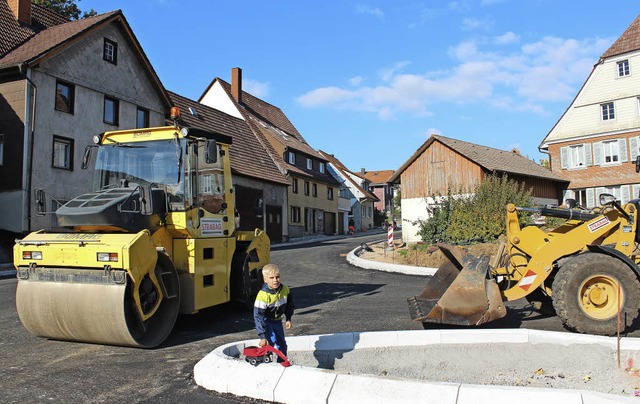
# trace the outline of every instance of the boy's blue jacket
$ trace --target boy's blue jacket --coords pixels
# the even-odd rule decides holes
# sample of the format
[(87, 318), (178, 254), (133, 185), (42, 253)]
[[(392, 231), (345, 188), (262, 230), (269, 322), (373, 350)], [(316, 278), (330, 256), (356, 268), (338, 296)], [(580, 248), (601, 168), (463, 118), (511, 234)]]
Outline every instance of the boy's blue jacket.
[(293, 298), (288, 287), (282, 284), (275, 290), (270, 288), (265, 282), (257, 295), (254, 306), (254, 318), (258, 335), (262, 339), (266, 338), (265, 320), (277, 321), (281, 320), (284, 314), (286, 321), (290, 321), (294, 311), (294, 305)]

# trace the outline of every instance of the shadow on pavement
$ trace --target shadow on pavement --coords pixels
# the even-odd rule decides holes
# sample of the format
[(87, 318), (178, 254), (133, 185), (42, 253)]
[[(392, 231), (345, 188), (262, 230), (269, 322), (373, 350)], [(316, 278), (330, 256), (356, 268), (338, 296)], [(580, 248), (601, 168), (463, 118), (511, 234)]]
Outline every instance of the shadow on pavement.
[(386, 284), (367, 284), (345, 283), (318, 283), (316, 284), (299, 287), (292, 287), (292, 295), (293, 293), (297, 314), (303, 314), (299, 310), (327, 302), (359, 295), (370, 295), (378, 293), (380, 288)]

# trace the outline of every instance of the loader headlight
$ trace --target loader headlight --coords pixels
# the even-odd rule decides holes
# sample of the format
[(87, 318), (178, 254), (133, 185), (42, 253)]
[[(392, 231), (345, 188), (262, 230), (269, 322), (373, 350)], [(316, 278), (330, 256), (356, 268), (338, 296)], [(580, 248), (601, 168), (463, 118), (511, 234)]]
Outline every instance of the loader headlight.
[(117, 262), (118, 260), (118, 254), (116, 253), (99, 253), (101, 252), (97, 253), (97, 261), (102, 262)]
[(40, 251), (23, 251), (22, 254), (22, 258), (25, 260), (42, 260), (42, 252)]

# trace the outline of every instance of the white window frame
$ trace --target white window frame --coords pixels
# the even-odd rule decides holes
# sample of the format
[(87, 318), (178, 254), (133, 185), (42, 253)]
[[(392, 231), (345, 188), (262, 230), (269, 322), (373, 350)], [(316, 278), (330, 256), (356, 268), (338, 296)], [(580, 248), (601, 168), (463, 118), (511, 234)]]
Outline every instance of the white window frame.
[(104, 37), (103, 54), (103, 60), (113, 64), (117, 65), (117, 49), (118, 47), (116, 42), (108, 39)]
[(601, 119), (603, 122), (615, 120), (615, 107), (613, 102), (610, 102), (606, 103), (600, 104), (601, 110)]
[(206, 175), (206, 174), (200, 176), (201, 182), (200, 180), (201, 192), (204, 194), (213, 194), (213, 186), (212, 175)]
[(630, 60), (627, 59), (620, 61), (617, 62), (617, 77), (620, 78), (630, 76), (630, 70), (629, 61)]
[[(614, 187), (605, 187), (604, 189), (604, 193), (607, 193), (612, 195), (615, 197), (616, 201), (621, 202), (622, 198), (621, 197), (621, 188), (620, 186), (616, 186)], [(599, 193), (598, 196), (599, 198)]]
[(603, 161), (602, 165), (610, 165), (619, 164), (621, 159), (620, 158), (619, 143), (617, 139), (616, 140), (604, 141), (602, 143), (603, 157)]
[(52, 167), (62, 169), (69, 170), (73, 170), (73, 139), (66, 138), (54, 135), (53, 139), (52, 160)]
[(573, 145), (569, 146), (569, 168), (585, 168), (586, 164), (584, 145), (582, 143), (577, 145)]
[(296, 154), (290, 151), (288, 153), (288, 163), (294, 165), (296, 164)]
[(292, 181), (292, 192), (297, 194), (299, 189), (298, 186), (298, 179), (294, 178)]
[(312, 170), (313, 168), (313, 160), (311, 158), (307, 158), (306, 161), (306, 166), (308, 170)]
[(325, 172), (325, 164), (324, 162), (320, 162), (319, 165), (319, 172), (324, 174)]

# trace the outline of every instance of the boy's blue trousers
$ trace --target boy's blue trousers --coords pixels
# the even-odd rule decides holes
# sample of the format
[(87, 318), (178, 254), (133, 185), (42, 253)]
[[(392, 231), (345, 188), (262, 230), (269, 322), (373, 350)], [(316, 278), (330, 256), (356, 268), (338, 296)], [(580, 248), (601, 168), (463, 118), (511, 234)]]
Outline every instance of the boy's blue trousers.
[[(268, 341), (270, 345), (279, 350), (286, 356), (287, 354), (287, 345), (285, 339), (285, 335), (282, 320), (276, 320), (276, 321), (267, 319), (265, 320), (266, 336)], [(278, 362), (282, 361), (278, 356)]]

